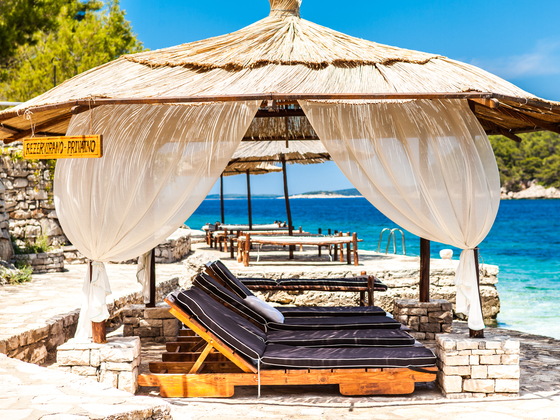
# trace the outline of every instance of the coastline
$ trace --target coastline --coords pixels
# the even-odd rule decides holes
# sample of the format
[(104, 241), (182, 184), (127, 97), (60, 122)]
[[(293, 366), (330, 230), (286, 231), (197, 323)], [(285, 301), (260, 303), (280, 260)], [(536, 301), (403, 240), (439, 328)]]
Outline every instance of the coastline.
[[(351, 196), (338, 194), (311, 194), (313, 195), (305, 194), (296, 194), (298, 195), (289, 196), (289, 199), (303, 199), (324, 198), (363, 198), (363, 196), (359, 195), (355, 195)], [(279, 199), (284, 199), (284, 197), (276, 197)]]

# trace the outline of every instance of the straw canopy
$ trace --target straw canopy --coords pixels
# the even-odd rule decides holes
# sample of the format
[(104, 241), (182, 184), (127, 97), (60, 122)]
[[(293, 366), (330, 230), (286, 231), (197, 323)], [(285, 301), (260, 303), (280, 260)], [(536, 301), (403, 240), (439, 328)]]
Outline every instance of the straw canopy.
[(270, 173), (275, 172), (281, 172), (282, 168), (269, 163), (263, 162), (234, 162), (236, 163), (231, 163), (225, 168), (223, 172), (223, 176), (230, 176), (244, 174), (248, 172), (252, 175), (258, 175)]
[(322, 163), (331, 160), (330, 156), (321, 141), (317, 140), (311, 141), (296, 141), (289, 141), (287, 148), (285, 142), (275, 141), (243, 141), (234, 154), (229, 164), (268, 162), (281, 162), (283, 158), (287, 163), (310, 164)]
[[(150, 103), (157, 104), (262, 99), (272, 113), (259, 116), (261, 129), (270, 138), (295, 140), (311, 133), (304, 127), (308, 123), (297, 103), (297, 99), (334, 100), (360, 100), (465, 98), (488, 134), (502, 134), (518, 140), (515, 133), (545, 129), (560, 132), (560, 103), (541, 99), (496, 76), (474, 66), (438, 55), (397, 48), (349, 36), (302, 19), (299, 14), (300, 0), (271, 0), (270, 16), (236, 32), (174, 47), (124, 56), (114, 61), (90, 70), (15, 108), (0, 112), (0, 138), (6, 143), (31, 135), (33, 125), (35, 134), (64, 134), (72, 115), (106, 104)], [(273, 121), (279, 117), (285, 121), (284, 126)]]

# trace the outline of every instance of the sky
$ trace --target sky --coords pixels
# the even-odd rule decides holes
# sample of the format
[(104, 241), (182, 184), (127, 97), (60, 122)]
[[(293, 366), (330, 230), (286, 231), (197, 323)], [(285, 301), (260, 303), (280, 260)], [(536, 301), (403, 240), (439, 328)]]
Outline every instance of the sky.
[[(560, 13), (560, 0), (393, 0), (389, 1), (365, 0), (303, 0), (300, 11), (303, 18), (350, 35), (388, 45), (442, 55), (480, 67), (499, 76), (540, 97), (560, 101), (560, 32), (558, 24)], [(133, 29), (144, 46), (152, 50), (194, 41), (235, 31), (267, 16), (270, 9), (268, 0), (233, 1), (229, 0), (197, 1), (182, 0), (120, 0), (121, 6), (126, 12)], [(288, 165), (288, 185), (290, 194), (319, 190), (354, 188), (333, 162), (316, 165)], [(251, 193), (256, 194), (283, 194), (282, 174), (251, 176)], [(225, 177), (224, 184), (226, 193), (246, 193), (246, 180), (244, 176)], [(210, 194), (220, 192), (216, 184)]]

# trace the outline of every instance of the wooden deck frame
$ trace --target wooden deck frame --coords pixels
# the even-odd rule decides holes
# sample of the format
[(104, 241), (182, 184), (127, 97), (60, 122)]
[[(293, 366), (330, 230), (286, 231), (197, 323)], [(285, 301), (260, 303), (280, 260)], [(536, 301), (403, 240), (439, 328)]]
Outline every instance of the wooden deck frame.
[[(184, 362), (183, 369), (188, 369), (189, 373), (143, 374), (138, 377), (140, 386), (159, 386), (161, 397), (233, 397), (235, 386), (264, 385), (320, 385), (337, 384), (342, 395), (375, 395), (408, 394), (414, 392), (415, 382), (430, 382), (436, 379), (437, 367), (426, 368), (421, 372), (406, 368), (316, 369), (290, 369), (264, 370), (258, 373), (256, 368), (178, 307), (172, 297), (165, 300), (171, 307), (170, 312), (208, 343), (203, 352), (199, 354), (195, 362)], [(226, 367), (227, 372), (211, 373), (199, 373), (208, 356), (214, 349), (224, 355), (234, 366), (232, 371)], [(209, 362), (219, 369), (221, 361)], [(167, 371), (171, 370), (172, 363), (167, 363)], [(243, 372), (234, 373), (238, 369)], [(177, 362), (173, 366), (180, 366)]]

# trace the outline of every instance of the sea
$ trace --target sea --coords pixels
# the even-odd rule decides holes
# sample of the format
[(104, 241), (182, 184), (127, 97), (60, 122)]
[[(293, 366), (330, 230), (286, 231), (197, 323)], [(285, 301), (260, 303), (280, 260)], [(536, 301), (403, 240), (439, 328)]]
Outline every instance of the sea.
[[(560, 206), (560, 200), (502, 200), (496, 220), (486, 239), (479, 246), (483, 263), (497, 265), (500, 269), (497, 286), (500, 297), (501, 307), (497, 320), (500, 327), (552, 337), (560, 339)], [(359, 237), (365, 241), (359, 247), (368, 250), (377, 250), (381, 229), (398, 227), (380, 212), (363, 197), (341, 198), (299, 198), (290, 200), (293, 223), (296, 229), (301, 226), (307, 231), (316, 233), (320, 227), (324, 234), (328, 228), (345, 232), (358, 232)], [(252, 198), (253, 224), (268, 223), (277, 220), (286, 221), (285, 200), (272, 198), (262, 199)], [(206, 199), (186, 222), (189, 227), (199, 229), (206, 223), (214, 223), (220, 220), (220, 200)], [(225, 222), (247, 224), (247, 199), (226, 199), (225, 204)], [(419, 238), (405, 230), (406, 255), (419, 256)], [(450, 246), (433, 242), (431, 246), (432, 258), (439, 258), (439, 251)], [(399, 233), (397, 237), (397, 253), (403, 252)], [(387, 244), (387, 232), (380, 249), (383, 253)], [(459, 259), (460, 250), (455, 248), (453, 259)], [(393, 252), (392, 245), (388, 252)]]

